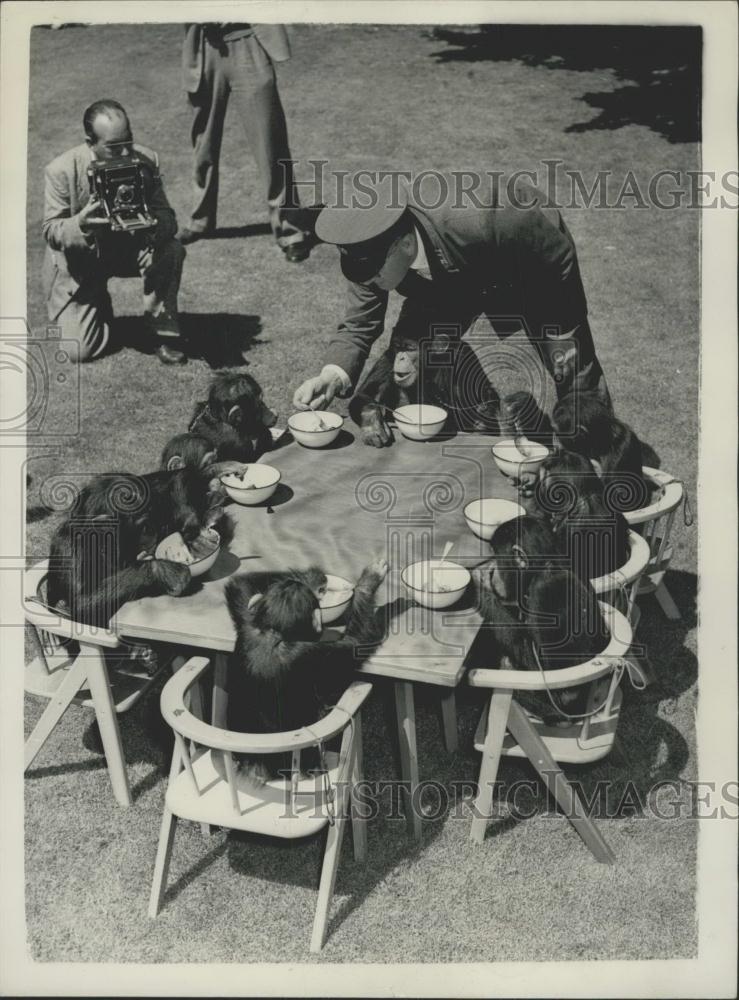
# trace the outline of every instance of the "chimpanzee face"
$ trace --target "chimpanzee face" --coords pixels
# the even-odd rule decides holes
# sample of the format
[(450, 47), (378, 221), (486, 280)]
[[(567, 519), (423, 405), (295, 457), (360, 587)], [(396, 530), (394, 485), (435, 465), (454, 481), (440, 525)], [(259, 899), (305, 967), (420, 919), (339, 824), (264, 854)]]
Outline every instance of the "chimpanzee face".
[(393, 378), (396, 385), (405, 388), (412, 387), (418, 381), (420, 353), (418, 340), (403, 338), (398, 341), (393, 367)]
[(268, 407), (263, 398), (261, 390), (253, 395), (244, 395), (232, 403), (228, 416), (228, 422), (238, 429), (244, 437), (257, 437), (262, 429), (274, 426), (277, 420), (277, 415)]

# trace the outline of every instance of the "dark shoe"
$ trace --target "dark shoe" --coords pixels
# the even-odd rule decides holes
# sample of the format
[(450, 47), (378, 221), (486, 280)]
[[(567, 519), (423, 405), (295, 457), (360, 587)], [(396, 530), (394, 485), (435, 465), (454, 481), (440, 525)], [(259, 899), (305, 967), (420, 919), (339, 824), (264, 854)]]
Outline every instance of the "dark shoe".
[(301, 262), (308, 258), (310, 254), (310, 248), (306, 240), (294, 243), (286, 247), (282, 247), (286, 260), (290, 262)]
[(182, 245), (187, 245), (193, 243), (210, 235), (210, 231), (197, 231), (186, 227), (183, 228), (177, 233), (176, 238)]
[(158, 347), (155, 354), (164, 365), (187, 364), (187, 357), (183, 352), (162, 342)]

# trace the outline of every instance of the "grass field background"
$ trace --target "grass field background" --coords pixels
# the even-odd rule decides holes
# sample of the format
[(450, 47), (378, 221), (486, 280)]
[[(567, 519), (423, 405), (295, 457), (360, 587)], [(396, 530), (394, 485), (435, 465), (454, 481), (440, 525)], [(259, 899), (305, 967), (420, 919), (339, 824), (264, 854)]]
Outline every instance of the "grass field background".
[[(294, 58), (278, 72), (299, 179), (310, 180), (306, 159), (327, 159), (331, 169), (542, 170), (542, 159), (556, 159), (592, 180), (600, 169), (634, 174), (644, 190), (655, 171), (698, 169), (699, 148), (689, 100), (696, 80), (684, 37), (592, 35), (441, 32), (418, 26), (301, 26), (294, 30)], [(399, 820), (379, 819), (371, 825), (367, 867), (343, 854), (325, 960), (382, 962), (689, 957), (697, 947), (694, 911), (696, 823), (686, 815), (665, 821), (630, 813), (599, 822), (618, 859), (613, 868), (596, 865), (566, 821), (547, 813), (542, 795), (540, 814), (519, 823), (509, 817), (493, 825), (482, 849), (468, 843), (469, 817), (462, 808), (425, 821), (423, 848), (415, 849)], [(146, 907), (168, 767), (155, 696), (121, 725), (136, 803), (124, 812), (113, 801), (103, 760), (82, 742), (90, 716), (73, 707), (52, 737), (25, 780), (27, 917), (31, 953), (41, 961), (305, 961), (318, 877), (319, 842), (286, 845), (217, 834), (207, 843), (195, 827), (181, 826), (175, 845), (170, 892), (157, 922), (147, 921)], [(626, 208), (564, 212), (578, 247), (596, 345), (618, 411), (695, 496), (699, 354), (697, 211)], [(242, 344), (251, 370), (285, 420), (295, 385), (320, 369), (324, 342), (342, 314), (343, 290), (334, 249), (320, 246), (301, 266), (286, 263), (263, 228), (267, 213), (236, 115), (228, 119), (222, 157), (220, 238), (190, 246), (179, 300), (186, 327), (215, 365), (224, 341)], [(37, 335), (47, 323), (40, 284), (43, 164), (81, 140), (81, 112), (94, 98), (114, 96), (129, 110), (136, 140), (159, 151), (169, 198), (183, 222), (189, 209), (190, 115), (179, 79), (180, 25), (115, 25), (32, 32), (28, 161), (28, 319)], [(149, 353), (129, 346), (79, 371), (79, 429), (75, 430), (75, 402), (61, 395), (51, 400), (61, 433), (53, 447), (29, 448), (32, 519), (26, 550), (31, 561), (45, 557), (58, 516), (41, 509), (41, 485), (56, 473), (87, 478), (116, 467), (139, 473), (153, 469), (165, 440), (185, 427), (193, 403), (206, 389), (212, 366), (194, 358), (186, 368), (166, 369)], [(611, 805), (618, 803), (630, 780), (642, 798), (657, 780), (687, 781), (696, 775), (696, 533), (677, 523), (669, 585), (684, 618), (669, 624), (651, 599), (644, 602), (640, 633), (658, 673), (658, 683), (642, 695), (627, 690), (620, 731), (624, 749), (591, 769), (570, 769), (588, 791), (602, 778), (612, 782)], [(442, 748), (433, 692), (417, 692), (421, 776), (444, 784), (476, 778), (480, 760), (470, 746), (478, 711), (471, 694), (460, 692), (460, 750), (448, 756)], [(389, 693), (379, 684), (366, 721), (366, 770), (371, 780), (396, 774), (386, 710)], [(135, 340), (141, 293), (137, 281), (114, 281), (114, 302), (124, 340)], [(525, 766), (504, 762), (500, 777), (507, 782), (533, 776)], [(44, 707), (27, 698), (28, 732)]]

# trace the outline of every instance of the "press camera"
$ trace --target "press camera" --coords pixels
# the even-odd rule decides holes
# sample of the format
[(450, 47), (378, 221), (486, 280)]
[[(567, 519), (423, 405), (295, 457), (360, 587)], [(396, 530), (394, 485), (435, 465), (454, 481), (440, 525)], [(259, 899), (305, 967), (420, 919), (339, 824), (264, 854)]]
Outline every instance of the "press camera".
[(137, 154), (105, 160), (94, 160), (87, 170), (91, 194), (98, 198), (110, 223), (111, 230), (128, 232), (156, 227), (156, 221), (150, 213), (147, 202), (147, 189), (151, 184), (151, 172), (149, 166)]

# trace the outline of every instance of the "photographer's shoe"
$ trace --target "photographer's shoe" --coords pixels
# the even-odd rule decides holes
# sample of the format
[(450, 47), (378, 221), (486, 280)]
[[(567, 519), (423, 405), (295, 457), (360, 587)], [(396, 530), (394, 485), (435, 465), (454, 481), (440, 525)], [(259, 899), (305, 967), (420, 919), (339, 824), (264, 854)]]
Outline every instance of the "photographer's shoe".
[(156, 351), (156, 355), (163, 364), (167, 365), (186, 364), (188, 359), (183, 352), (172, 346), (163, 343), (158, 346)]
[(183, 227), (176, 235), (176, 239), (183, 245), (187, 245), (207, 237), (212, 234), (212, 230), (200, 231), (193, 230), (188, 227)]

